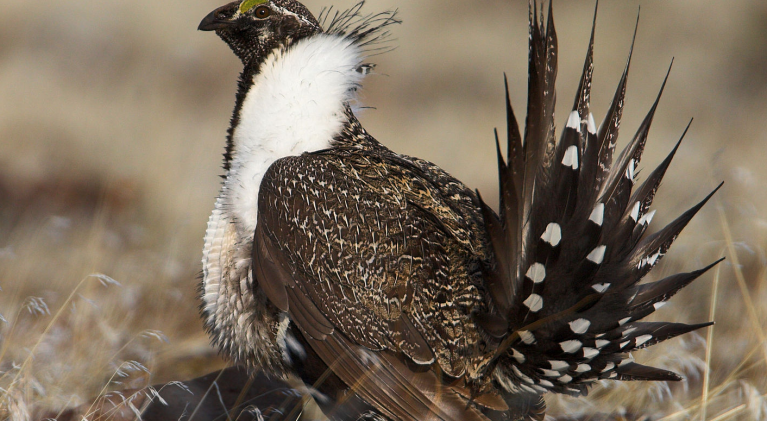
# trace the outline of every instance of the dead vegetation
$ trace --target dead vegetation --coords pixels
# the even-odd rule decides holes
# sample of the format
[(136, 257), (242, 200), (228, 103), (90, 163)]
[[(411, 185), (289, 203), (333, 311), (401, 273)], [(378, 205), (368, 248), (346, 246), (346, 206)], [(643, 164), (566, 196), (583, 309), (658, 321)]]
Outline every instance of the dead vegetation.
[[(58, 411), (91, 404), (90, 398), (193, 378), (225, 366), (209, 346), (198, 317), (196, 288), (203, 234), (219, 181), (220, 161), (239, 65), (219, 39), (193, 31), (199, 21), (217, 2), (100, 2), (69, 0), (30, 11), (30, 2), (7, 0), (0, 5), (0, 305), (0, 419), (27, 420), (37, 411)], [(740, 0), (701, 8), (695, 1), (644, 2), (623, 133), (630, 136), (649, 106), (672, 55), (677, 59), (644, 159), (649, 168), (668, 152), (691, 116), (697, 118), (656, 199), (660, 227), (724, 179), (726, 188), (690, 224), (652, 278), (700, 267), (724, 255), (728, 261), (678, 295), (657, 317), (673, 321), (717, 321), (714, 327), (638, 353), (636, 358), (682, 373), (687, 379), (680, 383), (602, 383), (585, 400), (548, 396), (550, 415), (559, 419), (602, 420), (605, 416), (665, 420), (759, 420), (767, 418), (767, 257), (765, 250), (767, 235), (767, 167), (763, 166), (764, 112), (767, 107), (763, 38), (767, 30), (767, 7), (759, 0)], [(484, 1), (471, 8), (456, 0), (368, 1), (370, 10), (399, 7), (404, 24), (394, 30), (399, 48), (375, 59), (379, 75), (370, 76), (362, 93), (365, 103), (378, 109), (363, 111), (363, 120), (373, 134), (393, 149), (436, 161), (471, 186), (484, 191), (495, 191), (492, 128), (503, 124), (502, 71), (509, 72), (514, 104), (522, 110), (526, 93), (526, 4)], [(627, 52), (638, 2), (600, 5), (593, 108), (605, 111)], [(580, 74), (594, 2), (581, 0), (554, 4), (561, 51), (558, 88), (561, 107), (568, 107)], [(324, 2), (306, 1), (310, 9), (318, 11)]]

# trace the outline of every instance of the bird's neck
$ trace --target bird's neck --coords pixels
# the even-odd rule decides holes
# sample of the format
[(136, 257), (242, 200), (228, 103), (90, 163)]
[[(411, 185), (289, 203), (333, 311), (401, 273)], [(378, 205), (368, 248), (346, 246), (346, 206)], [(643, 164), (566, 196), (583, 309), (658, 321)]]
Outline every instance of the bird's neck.
[(359, 48), (352, 41), (340, 36), (320, 34), (297, 41), (288, 48), (276, 48), (258, 67), (243, 73), (235, 113), (230, 131), (230, 145), (227, 150), (229, 161), (225, 185), (232, 209), (243, 229), (251, 233), (255, 228), (258, 191), (264, 174), (270, 165), (280, 158), (329, 148), (348, 120), (347, 108), (362, 77), (357, 70), (361, 60)]

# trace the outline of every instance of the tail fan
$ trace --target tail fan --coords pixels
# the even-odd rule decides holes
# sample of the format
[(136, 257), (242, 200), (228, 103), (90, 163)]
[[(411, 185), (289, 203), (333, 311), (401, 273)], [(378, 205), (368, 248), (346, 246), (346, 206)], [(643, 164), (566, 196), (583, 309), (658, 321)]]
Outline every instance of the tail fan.
[(676, 274), (653, 283), (638, 284), (661, 259), (682, 230), (713, 193), (655, 234), (645, 235), (655, 213), (650, 209), (656, 192), (682, 140), (640, 186), (635, 188), (637, 169), (668, 74), (653, 105), (631, 141), (617, 157), (613, 159), (623, 112), (631, 59), (631, 51), (610, 108), (600, 127), (596, 126), (590, 107), (596, 14), (578, 92), (559, 142), (555, 138), (554, 110), (556, 97), (554, 87), (557, 71), (557, 40), (551, 6), (545, 24), (542, 10), (533, 1), (530, 14), (529, 89), (525, 131), (522, 137), (507, 94), (507, 161), (503, 156), (496, 132), (501, 210), (496, 214), (480, 197), (483, 216), (495, 259), (484, 270), (491, 312), (477, 316), (477, 322), (501, 344), (489, 369), (495, 369), (495, 378), (507, 392), (541, 393), (551, 391), (576, 395), (584, 393), (588, 385), (599, 379), (638, 380), (680, 380), (678, 374), (634, 363), (629, 353), (711, 324), (640, 323), (679, 291), (722, 260), (694, 272)]

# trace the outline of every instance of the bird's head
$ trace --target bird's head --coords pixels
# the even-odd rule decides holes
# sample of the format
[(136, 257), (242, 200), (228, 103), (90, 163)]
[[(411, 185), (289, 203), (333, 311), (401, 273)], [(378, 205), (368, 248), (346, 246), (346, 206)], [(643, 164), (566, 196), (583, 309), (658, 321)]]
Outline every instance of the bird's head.
[(201, 22), (198, 29), (205, 31), (213, 31), (226, 42), (238, 57), (246, 64), (254, 60), (259, 61), (263, 59), (274, 49), (281, 46), (288, 46), (301, 39), (322, 32), (321, 26), (317, 19), (300, 3), (294, 0), (237, 0), (216, 9), (207, 15)]

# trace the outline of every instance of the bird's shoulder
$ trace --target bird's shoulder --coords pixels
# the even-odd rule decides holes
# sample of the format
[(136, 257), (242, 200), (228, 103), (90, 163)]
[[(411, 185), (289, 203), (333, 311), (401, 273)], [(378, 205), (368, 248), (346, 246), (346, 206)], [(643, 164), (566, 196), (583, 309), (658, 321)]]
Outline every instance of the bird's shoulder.
[[(343, 185), (365, 187), (353, 199), (362, 201), (364, 205), (382, 206), (386, 204), (398, 207), (409, 204), (414, 210), (421, 210), (419, 217), (428, 217), (457, 240), (482, 255), (482, 218), (479, 212), (479, 202), (475, 192), (437, 165), (426, 160), (396, 153), (375, 142), (372, 147), (338, 147), (322, 151), (286, 158), (280, 162), (275, 162), (273, 170), (283, 178), (290, 172), (302, 179), (301, 170), (307, 172), (305, 180), (318, 180), (318, 172), (335, 180), (343, 179)], [(334, 185), (320, 182), (315, 188), (317, 193), (326, 187), (333, 189)]]

